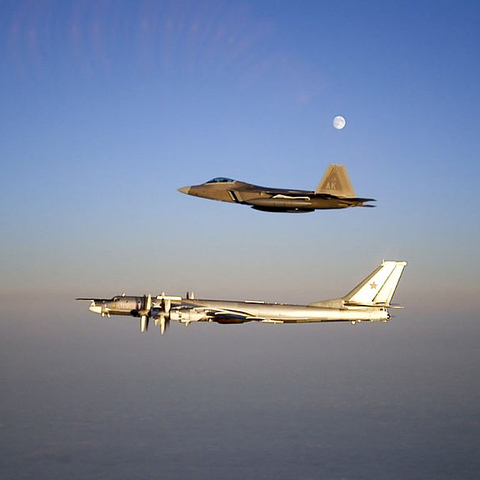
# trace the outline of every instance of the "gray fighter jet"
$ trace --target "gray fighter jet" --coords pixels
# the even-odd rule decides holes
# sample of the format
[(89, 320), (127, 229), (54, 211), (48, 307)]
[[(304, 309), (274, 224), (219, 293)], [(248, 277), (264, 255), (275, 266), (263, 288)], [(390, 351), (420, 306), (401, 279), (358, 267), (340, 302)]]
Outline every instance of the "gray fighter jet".
[(120, 296), (109, 299), (78, 299), (91, 301), (90, 310), (103, 316), (118, 315), (131, 315), (140, 318), (140, 328), (142, 332), (147, 330), (149, 318), (154, 318), (156, 324), (160, 326), (160, 333), (163, 333), (170, 320), (178, 321), (187, 325), (193, 322), (215, 322), (221, 324), (236, 324), (249, 322), (280, 323), (331, 322), (347, 321), (353, 324), (364, 321), (372, 322), (377, 321), (385, 322), (390, 319), (389, 308), (398, 308), (390, 303), (407, 262), (402, 261), (383, 261), (381, 265), (369, 275), (345, 296), (331, 300), (319, 301), (306, 305), (299, 305), (263, 302), (259, 301), (232, 301), (195, 299), (193, 294), (184, 299), (163, 294), (153, 298), (149, 295), (141, 296)]
[(345, 166), (330, 164), (315, 191), (293, 190), (265, 187), (258, 186), (224, 177), (217, 177), (201, 185), (189, 186), (178, 189), (181, 193), (214, 200), (247, 205), (256, 210), (271, 212), (292, 213), (312, 212), (317, 209), (336, 209), (361, 206), (370, 207), (375, 206), (364, 203), (376, 200), (369, 198), (360, 198), (356, 197)]

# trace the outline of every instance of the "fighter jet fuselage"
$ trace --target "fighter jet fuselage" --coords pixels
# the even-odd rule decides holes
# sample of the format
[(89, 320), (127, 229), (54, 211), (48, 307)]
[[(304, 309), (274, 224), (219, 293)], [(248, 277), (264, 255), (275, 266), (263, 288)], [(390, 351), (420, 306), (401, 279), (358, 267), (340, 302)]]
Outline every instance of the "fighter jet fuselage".
[(315, 191), (284, 189), (258, 186), (224, 177), (217, 177), (203, 184), (184, 187), (179, 189), (180, 192), (190, 195), (224, 202), (244, 204), (261, 211), (291, 213), (311, 212), (317, 209), (338, 209), (359, 206), (370, 207), (374, 206), (366, 203), (375, 200), (370, 198), (360, 198), (356, 197), (345, 166), (341, 165), (329, 165), (320, 183)]

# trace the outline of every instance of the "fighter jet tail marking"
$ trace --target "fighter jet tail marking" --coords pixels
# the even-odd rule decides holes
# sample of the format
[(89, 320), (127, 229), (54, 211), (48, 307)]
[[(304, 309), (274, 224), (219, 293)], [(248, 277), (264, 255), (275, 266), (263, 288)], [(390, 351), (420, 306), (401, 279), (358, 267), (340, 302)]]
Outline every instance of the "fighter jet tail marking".
[(333, 164), (329, 165), (322, 178), (315, 192), (317, 194), (330, 194), (339, 197), (355, 197), (355, 193), (345, 166), (343, 165)]

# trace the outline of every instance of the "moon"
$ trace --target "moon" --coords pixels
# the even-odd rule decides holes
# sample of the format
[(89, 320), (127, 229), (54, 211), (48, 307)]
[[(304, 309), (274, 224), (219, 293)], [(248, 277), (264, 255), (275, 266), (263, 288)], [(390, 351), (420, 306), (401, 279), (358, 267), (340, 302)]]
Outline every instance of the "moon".
[(333, 125), (335, 129), (340, 130), (344, 128), (346, 124), (346, 121), (344, 117), (342, 116), (335, 116), (333, 120)]

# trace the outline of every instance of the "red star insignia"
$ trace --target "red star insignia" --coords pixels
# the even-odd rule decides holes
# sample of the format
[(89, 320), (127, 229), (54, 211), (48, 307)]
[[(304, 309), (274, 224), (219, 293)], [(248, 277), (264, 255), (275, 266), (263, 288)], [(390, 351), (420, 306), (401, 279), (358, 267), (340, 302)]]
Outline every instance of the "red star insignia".
[(377, 288), (377, 284), (375, 282), (371, 282), (373, 283), (369, 284), (371, 287), (371, 289), (375, 289)]

